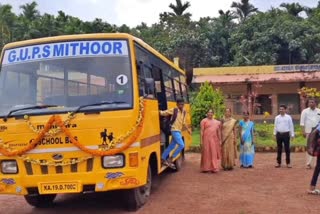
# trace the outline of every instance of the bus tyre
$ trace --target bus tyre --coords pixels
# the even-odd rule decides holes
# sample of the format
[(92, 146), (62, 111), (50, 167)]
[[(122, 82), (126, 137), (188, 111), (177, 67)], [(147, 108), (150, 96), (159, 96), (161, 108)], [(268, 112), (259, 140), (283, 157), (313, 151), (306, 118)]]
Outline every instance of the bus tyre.
[(39, 208), (43, 208), (50, 207), (53, 205), (53, 202), (56, 196), (56, 194), (50, 194), (46, 195), (25, 195), (24, 197), (27, 203), (32, 206)]
[(180, 171), (182, 168), (183, 163), (184, 159), (183, 153), (182, 152), (178, 159), (176, 159), (176, 161), (174, 163), (175, 167), (175, 171)]
[(137, 210), (145, 204), (148, 200), (151, 193), (152, 179), (152, 175), (150, 165), (148, 168), (147, 177), (147, 181), (145, 185), (134, 189), (129, 190), (128, 189), (126, 193), (127, 195), (127, 207), (129, 211), (135, 211)]

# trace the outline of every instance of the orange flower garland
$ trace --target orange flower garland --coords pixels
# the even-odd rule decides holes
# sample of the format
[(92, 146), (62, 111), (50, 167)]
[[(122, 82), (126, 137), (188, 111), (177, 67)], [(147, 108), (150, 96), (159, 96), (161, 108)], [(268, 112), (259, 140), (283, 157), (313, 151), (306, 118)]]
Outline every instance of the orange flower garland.
[(31, 150), (35, 148), (40, 141), (45, 137), (46, 133), (51, 129), (52, 125), (56, 124), (56, 125), (60, 127), (61, 129), (70, 140), (73, 144), (81, 150), (92, 155), (96, 156), (100, 156), (113, 155), (117, 153), (121, 152), (128, 148), (132, 144), (135, 142), (141, 133), (143, 127), (145, 115), (145, 102), (143, 102), (143, 107), (142, 114), (141, 123), (137, 125), (137, 127), (133, 134), (131, 134), (129, 139), (127, 141), (122, 147), (105, 151), (90, 149), (88, 148), (77, 140), (74, 137), (66, 127), (60, 116), (56, 115), (52, 115), (49, 120), (46, 124), (44, 128), (34, 140), (27, 146), (19, 150), (11, 151), (10, 150), (9, 146), (1, 144), (0, 145), (0, 152), (4, 155), (9, 157), (14, 156), (20, 156)]
[(69, 131), (65, 126), (64, 123), (59, 116), (56, 116), (56, 124), (61, 127), (62, 130), (69, 138), (72, 143), (81, 150), (92, 155), (96, 156), (100, 156), (113, 155), (117, 153), (121, 152), (130, 147), (130, 145), (134, 143), (137, 139), (141, 133), (142, 129), (143, 129), (143, 125), (146, 111), (144, 110), (142, 114), (142, 123), (139, 125), (135, 131), (135, 133), (131, 135), (131, 136), (127, 142), (122, 147), (105, 151), (90, 149), (85, 146), (86, 145), (81, 144), (73, 137)]
[(10, 157), (24, 154), (29, 151), (35, 148), (36, 146), (45, 135), (50, 129), (54, 122), (55, 118), (54, 114), (53, 116), (51, 116), (49, 120), (46, 124), (44, 128), (36, 138), (27, 146), (19, 150), (11, 151), (7, 150), (9, 149), (9, 146), (6, 146), (0, 145), (0, 153), (1, 153), (6, 156)]

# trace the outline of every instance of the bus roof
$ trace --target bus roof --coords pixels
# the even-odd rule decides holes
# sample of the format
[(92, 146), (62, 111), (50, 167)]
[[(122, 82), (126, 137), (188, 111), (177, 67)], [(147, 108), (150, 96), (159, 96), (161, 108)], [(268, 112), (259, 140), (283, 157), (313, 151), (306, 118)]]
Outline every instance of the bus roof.
[(149, 51), (154, 54), (162, 60), (179, 71), (181, 73), (185, 74), (185, 70), (184, 72), (179, 66), (175, 64), (164, 56), (149, 45), (139, 38), (138, 38), (126, 33), (96, 33), (92, 34), (86, 34), (64, 35), (51, 37), (47, 37), (15, 42), (9, 43), (4, 46), (2, 52), (6, 49), (10, 49), (18, 47), (31, 45), (44, 43), (65, 41), (77, 39), (104, 39), (108, 38), (119, 39), (127, 39), (132, 40), (136, 42)]

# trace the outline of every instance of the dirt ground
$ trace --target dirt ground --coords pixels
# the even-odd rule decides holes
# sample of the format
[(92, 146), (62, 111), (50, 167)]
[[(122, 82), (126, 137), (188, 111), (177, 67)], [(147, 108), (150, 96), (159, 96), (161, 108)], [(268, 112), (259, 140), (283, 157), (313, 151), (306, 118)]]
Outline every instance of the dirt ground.
[[(262, 214), (266, 213), (271, 214), (283, 214), (290, 213), (295, 214), (316, 213), (320, 213), (320, 196), (315, 196), (306, 194), (313, 170), (308, 170), (304, 168), (304, 163), (305, 153), (300, 153), (292, 154), (292, 162), (293, 168), (289, 169), (284, 167), (279, 169), (274, 168), (276, 153), (258, 153), (256, 156), (255, 168), (251, 169), (243, 169), (237, 168), (232, 171), (224, 171), (214, 174), (204, 174), (199, 172), (199, 168), (200, 154), (191, 153), (186, 155), (186, 161), (182, 170), (177, 173), (168, 172), (161, 175), (157, 182), (157, 186), (154, 190), (148, 203), (136, 213), (139, 214), (156, 214), (175, 213), (180, 214), (211, 213), (250, 214)], [(91, 213), (118, 214), (127, 213), (122, 206), (120, 194), (114, 193), (102, 193), (104, 194), (68, 195), (63, 195), (58, 197), (54, 208), (44, 209), (34, 209), (27, 204), (22, 197), (0, 195), (0, 214), (23, 213), (57, 213), (61, 214), (68, 213)]]

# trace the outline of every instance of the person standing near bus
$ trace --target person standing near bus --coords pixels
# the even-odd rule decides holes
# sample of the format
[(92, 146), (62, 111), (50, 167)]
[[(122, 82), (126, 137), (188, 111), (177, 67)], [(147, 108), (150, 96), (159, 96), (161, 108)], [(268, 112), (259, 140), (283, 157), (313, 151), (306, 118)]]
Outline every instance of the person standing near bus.
[(311, 181), (309, 190), (308, 191), (309, 194), (318, 195), (320, 195), (320, 190), (315, 188), (317, 187), (316, 186), (320, 172), (320, 155), (319, 142), (320, 128), (320, 124), (317, 125), (315, 132), (316, 136), (314, 139), (314, 144), (319, 146), (313, 146), (314, 150), (312, 152), (317, 158), (316, 164)]
[[(300, 121), (300, 125), (302, 129), (303, 136), (307, 139), (312, 130), (312, 129), (316, 127), (320, 121), (320, 109), (318, 108), (316, 108), (316, 103), (314, 98), (310, 98), (309, 100), (308, 98), (308, 106), (310, 106), (302, 111)], [(306, 153), (306, 165), (307, 169), (311, 169), (312, 167), (312, 163), (313, 157)]]
[[(185, 128), (185, 121), (187, 112), (185, 111), (184, 106), (184, 100), (182, 99), (177, 99), (176, 103), (178, 107), (163, 111), (160, 111), (160, 115), (163, 116), (171, 116), (171, 123), (170, 121), (172, 139), (170, 144), (169, 145), (164, 151), (162, 155), (162, 164), (168, 166), (172, 168), (174, 168), (173, 159), (175, 159), (180, 153), (184, 148), (184, 142), (182, 138), (182, 134), (181, 133), (184, 126)], [(173, 153), (172, 157), (169, 157), (170, 152), (175, 149), (176, 145), (178, 145), (177, 149)], [(190, 132), (188, 128), (186, 127), (188, 131), (189, 132)]]
[(214, 114), (213, 110), (209, 109), (207, 113), (207, 117), (202, 120), (200, 124), (200, 129), (201, 127), (200, 134), (201, 156), (201, 162), (200, 166), (201, 172), (207, 173), (208, 172), (217, 172), (220, 170), (221, 160), (221, 143), (222, 136), (221, 129), (222, 131), (221, 122), (215, 119), (214, 118)]
[(231, 109), (228, 107), (225, 111), (225, 115), (222, 124), (222, 144), (221, 148), (222, 152), (222, 156), (221, 165), (224, 170), (232, 170), (235, 165), (235, 163), (237, 156), (237, 151), (236, 126), (238, 121), (232, 117)]
[(239, 122), (239, 128), (240, 148), (240, 167), (243, 168), (253, 168), (255, 152), (254, 139), (254, 122), (252, 122), (249, 118), (249, 112), (243, 112), (243, 118), (244, 119)]
[(290, 161), (290, 138), (294, 138), (294, 127), (292, 119), (287, 113), (286, 115), (286, 109), (287, 109), (286, 105), (280, 105), (279, 111), (279, 115), (275, 117), (274, 126), (274, 136), (276, 137), (277, 147), (277, 163), (276, 168), (280, 168), (281, 166), (282, 148), (283, 148), (282, 144), (284, 144), (285, 151), (286, 155), (286, 160), (287, 168), (291, 168)]

